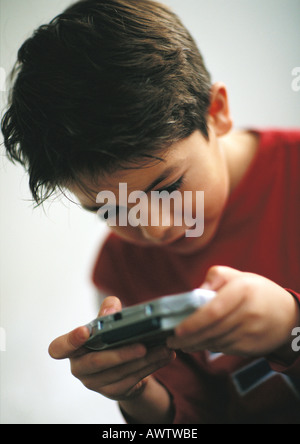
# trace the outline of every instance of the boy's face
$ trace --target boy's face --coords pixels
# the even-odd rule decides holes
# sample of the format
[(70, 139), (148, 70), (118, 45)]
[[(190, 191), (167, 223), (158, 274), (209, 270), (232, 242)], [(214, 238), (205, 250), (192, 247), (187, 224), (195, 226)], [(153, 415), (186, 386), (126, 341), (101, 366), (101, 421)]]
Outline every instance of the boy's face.
[[(213, 127), (209, 125), (209, 142), (205, 139), (199, 131), (194, 132), (190, 137), (174, 144), (166, 154), (158, 155), (165, 160), (146, 165), (141, 162), (141, 169), (119, 170), (111, 175), (101, 179), (97, 186), (93, 185), (94, 192), (87, 194), (75, 185), (68, 189), (76, 196), (83, 207), (95, 212), (100, 205), (95, 202), (99, 191), (113, 191), (118, 206), (120, 201), (119, 184), (126, 183), (128, 196), (132, 191), (146, 191), (149, 198), (148, 213), (149, 221), (151, 221), (151, 191), (159, 191), (166, 190), (170, 192), (177, 190), (183, 195), (185, 191), (192, 192), (193, 197), (190, 206), (194, 218), (197, 214), (196, 191), (204, 191), (204, 233), (199, 237), (186, 237), (186, 231), (193, 228), (186, 225), (182, 217), (183, 223), (179, 226), (174, 225), (172, 215), (169, 223), (165, 226), (161, 221), (157, 227), (150, 224), (146, 226), (115, 226), (110, 228), (126, 241), (147, 247), (152, 246), (164, 247), (175, 253), (184, 254), (189, 254), (206, 246), (212, 239), (218, 227), (229, 193), (229, 176), (224, 153), (219, 139)], [(137, 204), (135, 203), (127, 203), (127, 213)], [(91, 188), (93, 188), (87, 177), (85, 183)]]

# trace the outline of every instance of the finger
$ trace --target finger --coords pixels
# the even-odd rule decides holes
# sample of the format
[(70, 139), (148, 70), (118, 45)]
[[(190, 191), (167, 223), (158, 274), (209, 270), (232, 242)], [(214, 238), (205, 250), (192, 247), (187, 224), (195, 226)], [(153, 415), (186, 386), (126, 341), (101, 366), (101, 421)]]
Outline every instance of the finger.
[(172, 337), (168, 343), (168, 346), (177, 349), (190, 353), (196, 351), (202, 350), (206, 350), (215, 351), (216, 347), (220, 351), (224, 352), (224, 346), (228, 347), (228, 341), (231, 343), (238, 338), (238, 333), (241, 325), (233, 325), (230, 329), (226, 329), (225, 332), (221, 332), (214, 335), (195, 335), (190, 337), (180, 338)]
[(51, 357), (55, 359), (62, 359), (69, 358), (75, 352), (81, 348), (88, 339), (90, 335), (89, 329), (84, 326), (83, 327), (79, 327), (72, 331), (55, 339), (50, 345), (48, 351)]
[(153, 362), (169, 357), (171, 351), (165, 347), (153, 350), (147, 353), (146, 347), (140, 344), (135, 344), (137, 345), (120, 348), (121, 349), (106, 352), (90, 353), (78, 359), (72, 360), (71, 364), (71, 368), (73, 375), (79, 378), (94, 374), (101, 374), (101, 379), (105, 385), (118, 380)]
[(157, 365), (160, 366), (174, 357), (174, 352), (166, 348), (158, 350), (154, 353), (147, 354), (144, 358), (116, 367), (112, 371), (112, 368), (102, 373), (101, 380), (104, 386), (121, 381), (133, 375), (147, 375), (144, 373), (144, 369), (152, 368), (156, 368)]
[(122, 306), (121, 302), (117, 297), (113, 296), (108, 296), (110, 297), (105, 298), (101, 306), (98, 316), (105, 316), (109, 314), (113, 314), (114, 313), (122, 310)]
[(175, 330), (175, 334), (177, 337), (181, 337), (203, 332), (207, 329), (210, 329), (222, 322), (229, 316), (239, 309), (243, 302), (243, 297), (235, 282), (233, 281), (227, 284), (219, 291), (214, 299), (207, 304), (197, 310), (183, 321)]
[(91, 352), (82, 356), (73, 358), (71, 361), (71, 368), (73, 375), (79, 378), (82, 376), (102, 372), (106, 370), (112, 371), (114, 367), (116, 367), (128, 362), (137, 360), (143, 357), (147, 354), (147, 350), (145, 346), (141, 344), (133, 344), (135, 345), (126, 346), (111, 350), (106, 350), (98, 352)]
[[(246, 357), (246, 355), (243, 351), (243, 349), (240, 345), (240, 338), (237, 332), (239, 331), (239, 327), (236, 327), (230, 332), (226, 335), (222, 337), (216, 338), (212, 338), (201, 344), (200, 350), (208, 350), (212, 352), (220, 352), (224, 354), (238, 355), (242, 357)], [(199, 346), (196, 344), (193, 346), (189, 345), (181, 349), (187, 353), (192, 353), (199, 350)]]
[(204, 281), (201, 287), (210, 290), (217, 291), (230, 281), (240, 276), (242, 272), (232, 268), (223, 266), (214, 266), (209, 269), (207, 273)]
[(167, 358), (150, 364), (141, 369), (135, 373), (130, 375), (126, 378), (121, 380), (112, 386), (106, 386), (105, 389), (106, 393), (112, 389), (113, 389), (115, 393), (126, 393), (126, 398), (130, 392), (131, 393), (133, 388), (142, 381), (154, 373), (158, 370), (168, 365), (176, 358), (174, 354)]
[(167, 358), (165, 357), (159, 361), (153, 362), (149, 364), (126, 376), (122, 377), (117, 381), (108, 382), (104, 384), (97, 374), (88, 376), (88, 377), (82, 380), (85, 386), (92, 390), (102, 393), (106, 397), (117, 400), (126, 399), (129, 393), (139, 384), (147, 377), (154, 373), (159, 369), (169, 364), (176, 357), (175, 353), (171, 353)]

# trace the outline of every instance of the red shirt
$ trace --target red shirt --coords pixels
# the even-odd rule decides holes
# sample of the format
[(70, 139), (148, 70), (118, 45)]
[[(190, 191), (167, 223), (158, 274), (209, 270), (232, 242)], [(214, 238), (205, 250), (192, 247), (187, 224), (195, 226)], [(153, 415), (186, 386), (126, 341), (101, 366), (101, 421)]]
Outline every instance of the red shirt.
[[(161, 296), (190, 290), (200, 286), (209, 267), (213, 265), (225, 265), (244, 271), (256, 273), (266, 277), (292, 292), (300, 300), (300, 131), (259, 131), (260, 141), (256, 155), (242, 180), (230, 196), (216, 236), (207, 247), (188, 256), (171, 253), (160, 247), (139, 247), (122, 240), (115, 235), (110, 235), (101, 250), (93, 272), (93, 280), (96, 286), (107, 294), (118, 296), (126, 306)], [(157, 379), (166, 386), (173, 397), (175, 408), (175, 423), (265, 423), (291, 423), (300, 424), (300, 358), (290, 369), (282, 369), (264, 359), (248, 360), (236, 357), (199, 352), (192, 354), (179, 353), (177, 359), (166, 367), (156, 372)]]

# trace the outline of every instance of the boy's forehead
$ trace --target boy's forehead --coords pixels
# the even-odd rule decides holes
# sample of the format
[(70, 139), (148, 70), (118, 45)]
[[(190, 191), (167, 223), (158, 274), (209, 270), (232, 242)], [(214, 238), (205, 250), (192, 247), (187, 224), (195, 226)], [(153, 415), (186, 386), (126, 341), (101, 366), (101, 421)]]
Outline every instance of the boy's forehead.
[(128, 167), (117, 169), (110, 173), (101, 172), (98, 178), (92, 177), (87, 174), (82, 175), (82, 181), (90, 188), (95, 187), (101, 191), (101, 189), (109, 189), (118, 188), (120, 183), (124, 182), (128, 184), (128, 188), (136, 189), (137, 184), (140, 190), (144, 190), (157, 177), (163, 174), (171, 173), (187, 159), (187, 151), (183, 149), (187, 141), (182, 141), (173, 145), (167, 152), (154, 154), (153, 158), (143, 159), (128, 164)]
[(81, 178), (80, 183), (74, 183), (69, 186), (69, 190), (83, 203), (87, 205), (92, 202), (95, 203), (96, 196), (101, 191), (113, 191), (117, 197), (120, 183), (126, 183), (128, 192), (135, 191), (143, 191), (147, 192), (168, 178), (176, 175), (179, 170), (182, 170), (184, 163), (184, 159), (179, 158), (173, 154), (163, 156), (162, 160), (156, 160), (151, 162), (136, 164), (125, 169), (120, 169), (110, 173), (99, 174), (98, 178), (92, 177), (86, 174)]
[(198, 151), (200, 146), (203, 142), (203, 138), (199, 131), (195, 131), (193, 134), (186, 138), (173, 144), (168, 150), (162, 153), (157, 153), (153, 159), (137, 161), (125, 168), (118, 169), (111, 173), (100, 173), (97, 179), (86, 174), (81, 177), (80, 183), (75, 183), (68, 187), (71, 192), (77, 197), (84, 206), (90, 205), (96, 201), (96, 197), (100, 191), (113, 191), (117, 197), (120, 183), (126, 183), (128, 192), (137, 191), (149, 191), (161, 182), (176, 179), (188, 166), (191, 162), (190, 157), (195, 149)]

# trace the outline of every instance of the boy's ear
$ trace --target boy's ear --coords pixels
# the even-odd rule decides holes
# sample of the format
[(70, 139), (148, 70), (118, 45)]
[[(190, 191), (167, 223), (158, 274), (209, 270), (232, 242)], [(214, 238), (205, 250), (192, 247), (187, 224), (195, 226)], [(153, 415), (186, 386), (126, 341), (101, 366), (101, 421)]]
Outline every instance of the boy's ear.
[(211, 101), (208, 118), (209, 123), (214, 129), (216, 136), (220, 137), (224, 135), (229, 132), (233, 124), (230, 112), (229, 106), (226, 86), (222, 83), (218, 82), (213, 85), (211, 89)]

